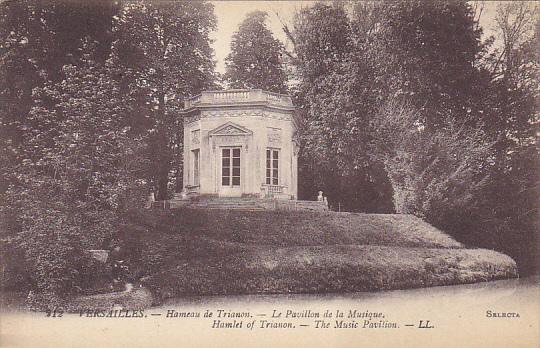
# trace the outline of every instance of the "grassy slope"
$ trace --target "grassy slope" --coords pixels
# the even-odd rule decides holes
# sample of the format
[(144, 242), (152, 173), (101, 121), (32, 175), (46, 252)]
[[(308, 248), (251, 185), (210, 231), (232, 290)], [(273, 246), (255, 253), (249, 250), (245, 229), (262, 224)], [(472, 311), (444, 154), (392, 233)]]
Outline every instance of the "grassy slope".
[(130, 217), (134, 225), (127, 226), (131, 233), (140, 237), (138, 245), (143, 256), (139, 263), (143, 274), (151, 274), (143, 280), (156, 294), (167, 297), (183, 294), (206, 294), (357, 291), (404, 288), (473, 282), (515, 276), (516, 268), (514, 261), (505, 255), (488, 250), (468, 249), (447, 235), (419, 219), (408, 215), (392, 215), (337, 213), (268, 211), (250, 212), (207, 210), (180, 210), (169, 212), (157, 212)]

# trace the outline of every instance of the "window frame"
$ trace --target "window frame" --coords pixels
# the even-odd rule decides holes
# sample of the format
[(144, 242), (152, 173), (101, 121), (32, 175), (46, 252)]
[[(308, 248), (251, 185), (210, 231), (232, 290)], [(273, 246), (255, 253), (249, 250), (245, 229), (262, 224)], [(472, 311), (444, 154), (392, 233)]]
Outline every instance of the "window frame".
[(265, 167), (265, 181), (266, 185), (271, 185), (275, 186), (280, 185), (281, 180), (280, 179), (280, 170), (281, 166), (280, 161), (281, 154), (280, 156), (281, 149), (268, 147), (266, 150), (265, 160), (266, 158)]
[(192, 156), (193, 174), (193, 178), (192, 182), (193, 186), (199, 186), (200, 184), (200, 149), (196, 149), (192, 150)]
[[(221, 186), (225, 186), (233, 188), (241, 186), (241, 147), (221, 147)], [(225, 151), (228, 151), (228, 156), (225, 155)], [(226, 166), (225, 163), (229, 163)]]

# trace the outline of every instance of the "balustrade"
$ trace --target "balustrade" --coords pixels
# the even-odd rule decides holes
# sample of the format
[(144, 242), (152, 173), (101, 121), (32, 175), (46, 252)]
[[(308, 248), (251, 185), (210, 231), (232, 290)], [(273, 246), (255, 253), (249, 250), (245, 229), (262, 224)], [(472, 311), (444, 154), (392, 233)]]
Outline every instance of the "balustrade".
[(193, 107), (198, 104), (213, 104), (255, 102), (266, 102), (266, 103), (292, 107), (292, 100), (289, 96), (255, 89), (256, 90), (241, 90), (207, 91), (202, 92), (200, 95), (186, 99), (185, 104), (186, 109)]

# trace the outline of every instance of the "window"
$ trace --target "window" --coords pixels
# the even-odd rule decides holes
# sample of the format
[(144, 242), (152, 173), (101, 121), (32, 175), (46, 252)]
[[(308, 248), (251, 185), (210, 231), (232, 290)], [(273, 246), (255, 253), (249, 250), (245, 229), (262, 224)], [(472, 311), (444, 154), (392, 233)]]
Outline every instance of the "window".
[(240, 148), (222, 148), (222, 186), (240, 186)]
[(279, 149), (266, 149), (266, 184), (271, 185), (279, 185)]
[(192, 151), (193, 153), (193, 185), (195, 186), (199, 186), (200, 182), (200, 162), (199, 149), (197, 149)]

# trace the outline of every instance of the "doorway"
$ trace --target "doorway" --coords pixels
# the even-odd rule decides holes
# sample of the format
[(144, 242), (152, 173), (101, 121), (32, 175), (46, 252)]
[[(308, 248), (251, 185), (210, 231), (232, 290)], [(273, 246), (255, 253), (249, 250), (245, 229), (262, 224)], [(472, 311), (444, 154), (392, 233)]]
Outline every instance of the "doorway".
[(221, 147), (221, 163), (220, 190), (219, 195), (225, 197), (238, 197), (242, 195), (241, 158), (241, 147)]

